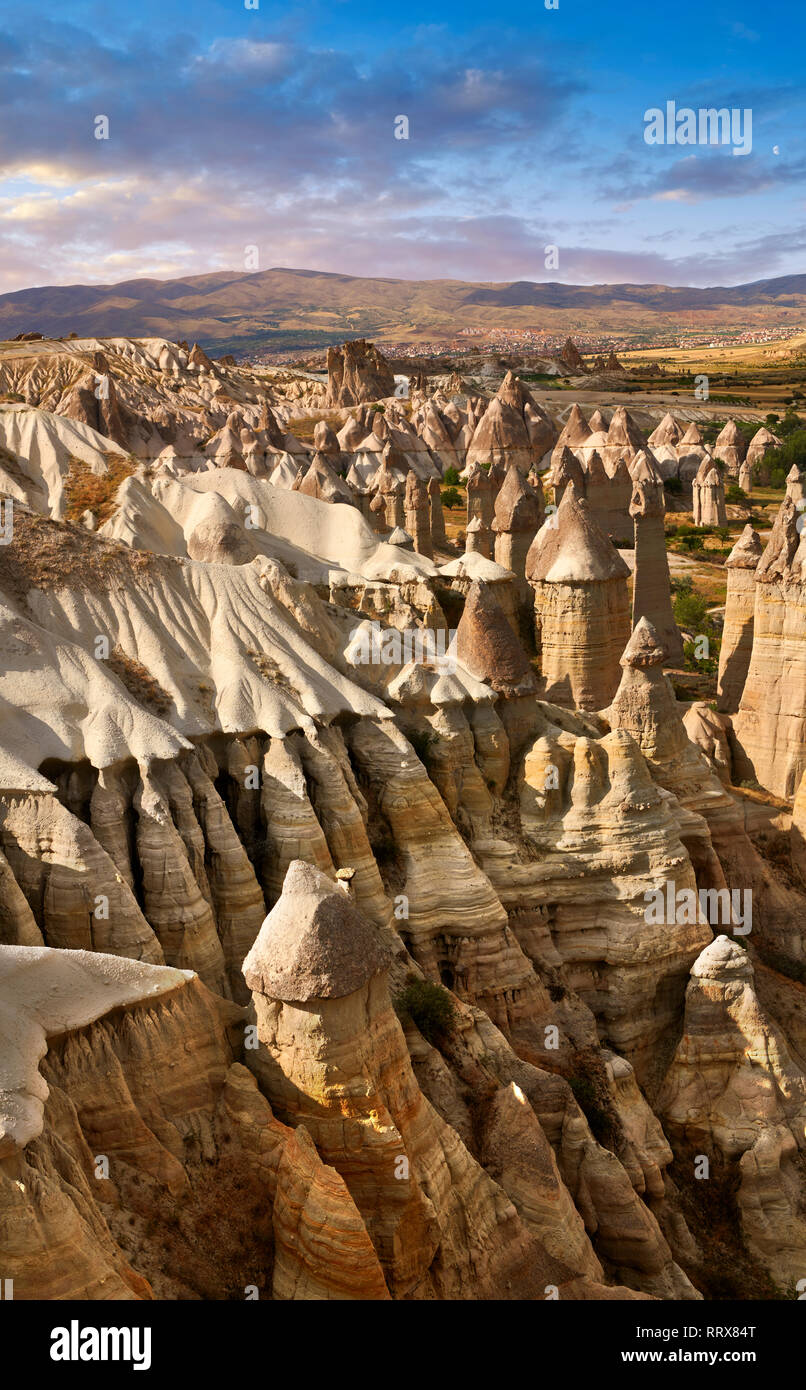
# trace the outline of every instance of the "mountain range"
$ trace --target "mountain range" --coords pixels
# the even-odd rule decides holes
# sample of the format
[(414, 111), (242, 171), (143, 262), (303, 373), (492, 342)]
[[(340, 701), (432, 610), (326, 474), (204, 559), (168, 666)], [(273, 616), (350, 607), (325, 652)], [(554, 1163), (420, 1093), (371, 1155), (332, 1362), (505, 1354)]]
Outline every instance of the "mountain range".
[(314, 348), (348, 337), (366, 335), (390, 342), (426, 342), (474, 329), (528, 328), (549, 333), (602, 332), (650, 338), (667, 329), (795, 326), (806, 321), (806, 275), (791, 275), (729, 287), (675, 287), (658, 284), (575, 285), (552, 282), (475, 283), (457, 280), (414, 280), (360, 277), (301, 269), (276, 268), (254, 273), (219, 272), (170, 280), (140, 279), (104, 284), (35, 287), (0, 295), (0, 336), (5, 339), (36, 330), (47, 336), (161, 336), (199, 342), (211, 351), (246, 351), (260, 346)]

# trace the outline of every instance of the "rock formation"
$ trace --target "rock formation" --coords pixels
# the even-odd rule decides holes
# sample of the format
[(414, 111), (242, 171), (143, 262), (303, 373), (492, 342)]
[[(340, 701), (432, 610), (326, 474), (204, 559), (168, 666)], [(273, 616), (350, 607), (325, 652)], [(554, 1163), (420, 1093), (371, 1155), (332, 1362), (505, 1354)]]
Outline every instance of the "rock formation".
[(487, 528), (491, 527), (494, 514), (494, 490), (487, 470), (474, 463), (466, 478), (467, 508), (467, 517), (468, 523), (475, 518), (479, 518), (482, 524)]
[(253, 992), (261, 1048), (254, 1060), (255, 1069), (284, 1122), (307, 1129), (323, 1159), (340, 1173), (364, 1221), (392, 1296), (467, 1296), (470, 1278), (478, 1296), (489, 1295), (504, 1276), (525, 1278), (531, 1246), (514, 1208), (420, 1093), (411, 1065), (404, 1036), (391, 1004), (388, 980), (390, 943), (359, 914), (339, 887), (307, 864), (291, 864), (280, 900), (269, 916), (245, 964), (245, 978)]
[(714, 458), (721, 460), (725, 465), (728, 476), (738, 479), (740, 466), (743, 462), (748, 449), (747, 441), (734, 420), (728, 420), (715, 441), (713, 452)]
[(758, 482), (763, 485), (769, 482), (769, 465), (765, 462), (767, 454), (781, 447), (782, 441), (763, 425), (756, 433), (751, 440), (746, 453), (745, 462), (758, 473)]
[(634, 546), (635, 560), (632, 607), (632, 626), (637, 626), (641, 618), (646, 618), (655, 629), (666, 652), (666, 664), (679, 667), (683, 660), (683, 644), (672, 610), (671, 588), (665, 542), (665, 499), (663, 481), (658, 471), (643, 453), (632, 473), (633, 489), (630, 510), (634, 526)]
[(492, 559), (494, 538), (492, 529), (485, 522), (480, 515), (475, 515), (467, 525), (465, 543), (466, 553), (477, 553), (488, 559)]
[(755, 598), (751, 658), (733, 727), (742, 755), (742, 776), (755, 778), (765, 787), (780, 796), (794, 796), (806, 766), (806, 681), (803, 675), (801, 633), (804, 601), (802, 533), (799, 529), (800, 512), (788, 497), (783, 502), (755, 572)]
[(795, 503), (802, 502), (806, 499), (806, 494), (800, 472), (796, 465), (793, 465), (786, 477), (786, 497)]
[(693, 520), (695, 525), (704, 526), (723, 526), (727, 523), (724, 483), (719, 470), (710, 458), (704, 458), (693, 480)]
[(578, 349), (571, 338), (567, 338), (561, 353), (561, 360), (571, 371), (579, 373), (586, 371), (584, 362)]
[(392, 396), (395, 388), (394, 375), (386, 359), (377, 347), (362, 338), (344, 343), (341, 348), (329, 347), (327, 353), (327, 367), (328, 377), (326, 403), (330, 406), (351, 406), (364, 402), (373, 402)]
[(528, 660), (489, 587), (481, 582), (475, 581), (468, 592), (456, 636), (456, 657), (471, 674), (498, 693), (514, 697), (536, 693), (537, 680)]
[(593, 518), (586, 503), (570, 483), (565, 492), (555, 517), (549, 519), (538, 533), (527, 556), (526, 574), (535, 592), (536, 638), (547, 699), (585, 709), (600, 709), (609, 703), (619, 682), (619, 660), (629, 633), (627, 566)]
[(525, 578), (526, 556), (537, 531), (544, 521), (544, 509), (542, 491), (534, 490), (526, 485), (516, 464), (511, 464), (507, 471), (505, 480), (495, 500), (493, 528), (495, 535), (495, 561), (503, 567), (511, 570), (519, 578)]
[[(800, 495), (784, 500), (765, 550), (748, 527), (729, 559), (716, 711), (713, 668), (665, 676), (672, 640), (662, 480), (720, 471), (697, 433), (666, 417), (646, 444), (640, 424), (659, 411), (605, 404), (586, 420), (574, 406), (562, 432), (511, 371), (491, 403), (469, 382), (412, 369), (413, 400), (329, 405), (316, 368), (213, 361), (183, 342), (72, 338), (7, 343), (0, 357), (0, 489), (14, 501), (13, 530), (0, 550), (0, 1268), (20, 1300), (588, 1300), (785, 1298), (803, 1274), (806, 1092), (803, 919), (806, 894), (806, 724)], [(439, 481), (448, 463), (471, 483), (466, 553), (446, 542)], [(114, 380), (121, 444), (73, 413), (95, 372)], [(630, 635), (627, 568), (614, 547), (628, 510), (635, 535), (634, 628)], [(351, 345), (338, 363), (370, 381), (373, 355)], [(494, 457), (467, 457), (474, 439)], [(542, 480), (555, 491), (543, 517)]]
[(404, 505), (405, 527), (412, 540), (415, 551), (432, 559), (434, 554), (431, 531), (431, 505), (426, 485), (411, 471), (407, 475)]
[[(663, 1084), (658, 1103), (668, 1133), (690, 1152), (737, 1163), (741, 1178), (736, 1200), (747, 1246), (782, 1285), (798, 1275), (806, 1252), (806, 1224), (797, 1206), (795, 1170), (802, 1145), (806, 1115), (806, 1082), (800, 1065), (791, 1056), (783, 1033), (768, 1019), (755, 991), (753, 966), (746, 948), (721, 934), (700, 955), (691, 970), (691, 980), (687, 990), (683, 1036)], [(719, 1167), (710, 1180), (719, 1181)]]
[(763, 548), (757, 532), (748, 523), (725, 562), (728, 574), (725, 613), (720, 651), (717, 690), (718, 709), (722, 711), (732, 713), (738, 710), (752, 654), (755, 598), (755, 576)]

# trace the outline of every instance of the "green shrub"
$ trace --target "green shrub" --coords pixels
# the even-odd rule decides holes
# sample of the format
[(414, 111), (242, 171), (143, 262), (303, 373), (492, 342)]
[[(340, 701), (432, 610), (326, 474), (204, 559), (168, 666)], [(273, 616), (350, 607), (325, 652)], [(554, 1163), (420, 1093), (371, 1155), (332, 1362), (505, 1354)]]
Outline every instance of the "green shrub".
[(393, 1002), (398, 1017), (404, 1025), (408, 1022), (414, 1023), (427, 1041), (433, 1044), (438, 1040), (450, 1036), (454, 1030), (456, 1021), (454, 1005), (449, 993), (440, 985), (428, 980), (423, 980), (413, 974), (409, 974), (405, 988), (396, 995)]
[(450, 465), (445, 471), (443, 478), (443, 482), (450, 486), (457, 486), (461, 480), (457, 469)]
[(736, 484), (730, 484), (726, 491), (726, 502), (730, 503), (741, 504), (747, 502), (747, 495), (743, 489)]
[(683, 493), (683, 482), (677, 477), (670, 477), (665, 479), (663, 484), (665, 492), (671, 495), (679, 495)]
[(703, 597), (692, 589), (679, 591), (675, 596), (673, 607), (675, 619), (678, 625), (689, 630), (703, 631), (705, 627), (710, 625), (707, 615), (707, 606)]
[(441, 501), (444, 507), (449, 508), (454, 508), (460, 506), (462, 502), (461, 494), (454, 488), (447, 488), (441, 492)]

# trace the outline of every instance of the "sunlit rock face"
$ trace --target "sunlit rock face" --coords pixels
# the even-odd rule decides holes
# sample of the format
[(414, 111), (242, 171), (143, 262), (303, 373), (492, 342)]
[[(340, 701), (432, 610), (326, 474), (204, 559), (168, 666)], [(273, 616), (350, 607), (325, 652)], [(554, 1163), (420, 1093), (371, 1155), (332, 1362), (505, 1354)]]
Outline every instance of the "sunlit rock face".
[(632, 608), (633, 628), (645, 617), (653, 625), (666, 651), (666, 665), (679, 667), (683, 660), (682, 640), (672, 612), (671, 590), (664, 530), (665, 504), (663, 480), (658, 470), (645, 454), (637, 459), (632, 472), (632, 493), (630, 507), (634, 528), (635, 562)]
[(526, 572), (535, 594), (536, 638), (547, 700), (589, 710), (603, 708), (612, 698), (619, 680), (619, 660), (629, 635), (629, 603), (627, 585), (628, 568), (592, 516), (584, 499), (578, 498), (573, 484), (568, 485), (556, 514), (544, 523), (527, 556)]
[(783, 1032), (768, 1018), (756, 995), (752, 962), (742, 946), (723, 935), (713, 940), (693, 965), (686, 997), (684, 1034), (658, 1096), (658, 1109), (668, 1134), (692, 1151), (737, 1162), (741, 1179), (737, 1200), (747, 1247), (782, 1284), (795, 1277), (806, 1254), (806, 1226), (798, 1204), (798, 1170), (806, 1117), (806, 1085), (801, 1062), (792, 1057)]
[[(13, 543), (0, 547), (0, 1264), (19, 1297), (301, 1299), (674, 1299), (714, 1296), (709, 1220), (688, 1176), (701, 1153), (730, 1212), (728, 1263), (782, 1291), (801, 1275), (806, 1011), (803, 1004), (804, 784), (801, 738), (799, 479), (795, 477), (757, 574), (758, 539), (745, 532), (730, 558), (719, 699), (680, 704), (665, 673), (674, 641), (664, 543), (662, 477), (693, 479), (716, 466), (697, 431), (666, 418), (647, 441), (628, 411), (571, 409), (563, 427), (511, 373), (491, 400), (461, 378), (412, 375), (410, 402), (397, 401), (372, 349), (338, 354), (344, 389), (390, 392), (337, 407), (308, 373), (257, 373), (174, 344), (123, 340), (16, 346), (0, 363), (2, 392), (29, 396), (0, 410), (0, 485), (15, 498)], [(75, 413), (91, 368), (114, 374), (121, 444)], [(467, 551), (447, 536), (439, 479), (448, 465), (463, 472), (470, 500)], [(80, 525), (62, 521), (84, 468), (99, 499)], [(626, 569), (612, 543), (636, 528), (632, 632)], [(738, 798), (737, 780), (796, 791), (792, 814), (757, 790)]]
[(739, 708), (752, 653), (756, 586), (755, 576), (763, 548), (757, 532), (748, 523), (725, 562), (728, 575), (725, 614), (720, 651), (717, 691), (718, 707), (721, 711), (732, 713)]
[(802, 639), (806, 593), (803, 570), (804, 549), (798, 523), (800, 513), (789, 497), (783, 503), (755, 572), (755, 597), (751, 653), (749, 665), (733, 727), (741, 752), (742, 775), (755, 777), (765, 788), (781, 796), (793, 796), (806, 767), (806, 678)]

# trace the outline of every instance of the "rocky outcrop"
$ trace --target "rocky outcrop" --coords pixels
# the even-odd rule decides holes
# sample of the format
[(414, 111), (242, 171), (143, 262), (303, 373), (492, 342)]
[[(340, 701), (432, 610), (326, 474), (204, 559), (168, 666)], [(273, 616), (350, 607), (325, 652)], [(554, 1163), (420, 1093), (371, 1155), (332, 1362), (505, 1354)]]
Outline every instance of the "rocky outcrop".
[(525, 654), (490, 588), (482, 582), (474, 581), (467, 594), (455, 641), (457, 659), (474, 677), (488, 685), (498, 693), (513, 697), (530, 695), (536, 692), (537, 680)]
[[(123, 880), (114, 861), (99, 845), (88, 826), (64, 806), (54, 795), (12, 796), (7, 794), (0, 798), (0, 844), (47, 946), (105, 952), (157, 964), (164, 961), (162, 946), (139, 906), (130, 886)], [(27, 936), (31, 934), (30, 920), (25, 926), (16, 894), (6, 910), (13, 910)]]
[(536, 640), (547, 699), (583, 709), (601, 709), (611, 700), (619, 680), (619, 660), (629, 633), (629, 608), (626, 565), (592, 517), (584, 499), (579, 499), (572, 483), (565, 491), (557, 513), (539, 530), (527, 557), (526, 574), (535, 592)]
[(415, 551), (432, 559), (434, 553), (431, 532), (431, 507), (426, 484), (411, 471), (407, 475), (404, 505), (405, 527), (407, 532), (412, 538)]
[(696, 526), (724, 526), (727, 521), (724, 484), (721, 473), (711, 459), (704, 458), (693, 480), (693, 521)]
[(752, 654), (755, 598), (755, 576), (763, 548), (758, 534), (748, 522), (725, 562), (728, 575), (725, 613), (720, 650), (717, 689), (717, 701), (719, 711), (732, 713), (738, 710)]
[(571, 338), (567, 338), (560, 355), (561, 360), (571, 372), (582, 373), (586, 370), (581, 354)]
[(799, 1275), (806, 1252), (806, 1224), (798, 1209), (796, 1167), (803, 1140), (806, 1113), (806, 1083), (801, 1064), (793, 1059), (781, 1030), (766, 1016), (755, 991), (753, 966), (746, 949), (722, 934), (705, 949), (694, 964), (686, 997), (684, 1031), (657, 1102), (669, 1135), (688, 1151), (737, 1165), (741, 1179), (737, 1199), (745, 1243), (783, 1286)]
[(316, 453), (298, 485), (294, 489), (307, 496), (326, 502), (353, 505), (354, 500), (349, 488), (335, 472), (328, 458), (324, 454)]
[(769, 464), (765, 462), (767, 454), (781, 447), (782, 441), (763, 425), (756, 433), (751, 440), (746, 453), (745, 462), (756, 471), (759, 483), (763, 485), (769, 482)]
[(495, 534), (495, 561), (503, 567), (510, 570), (521, 580), (525, 577), (526, 556), (537, 531), (543, 522), (545, 513), (542, 489), (534, 489), (527, 485), (516, 465), (511, 464), (495, 501), (493, 523), (492, 528)]
[(0, 1255), (16, 1299), (276, 1298), (389, 1298), (385, 1281), (364, 1224), (338, 1173), (324, 1165), (304, 1130), (291, 1131), (276, 1119), (250, 1073), (234, 1059), (244, 1040), (239, 1010), (210, 993), (193, 974), (101, 954), (6, 947), (0, 953), (0, 1013), (7, 1045), (0, 1069)]
[(748, 449), (748, 443), (735, 421), (731, 419), (725, 425), (716, 439), (713, 450), (713, 457), (723, 462), (729, 477), (738, 478), (740, 466), (743, 462)]
[(359, 339), (344, 343), (341, 348), (329, 346), (327, 353), (327, 368), (328, 376), (326, 402), (327, 406), (352, 406), (360, 403), (377, 401), (392, 396), (395, 388), (394, 375), (386, 359), (378, 348), (364, 340)]
[(545, 485), (552, 488), (555, 509), (559, 506), (566, 489), (570, 483), (574, 484), (578, 498), (584, 498), (586, 489), (586, 475), (578, 458), (570, 447), (559, 443), (553, 452), (551, 466), (545, 477)]
[(552, 455), (552, 466), (560, 456), (564, 447), (573, 450), (585, 443), (590, 436), (591, 429), (578, 404), (573, 403), (566, 422), (557, 439)]
[(468, 465), (499, 462), (507, 466), (514, 463), (524, 475), (528, 472), (534, 457), (528, 428), (522, 414), (514, 407), (497, 396), (492, 399), (476, 427), (467, 452), (466, 461)]
[(739, 777), (753, 777), (776, 795), (794, 796), (806, 766), (806, 676), (803, 671), (802, 632), (806, 599), (802, 569), (803, 547), (798, 524), (800, 513), (788, 497), (781, 507), (755, 573), (755, 599), (751, 656), (738, 711), (733, 719), (733, 729), (741, 752)]
[(493, 557), (494, 536), (491, 528), (480, 515), (475, 515), (468, 523), (465, 535), (465, 550), (467, 554), (477, 553), (490, 561)]
[(414, 1075), (402, 1031), (389, 995), (390, 944), (353, 907), (343, 890), (308, 865), (294, 864), (289, 869), (281, 899), (268, 917), (243, 967), (254, 998), (261, 1047), (252, 1064), (280, 1116), (294, 1127), (304, 1124), (323, 1159), (340, 1173), (365, 1223), (393, 1297), (491, 1296), (504, 1279), (528, 1281), (528, 1263), (535, 1247), (510, 1201), (471, 1156), (459, 1138), (423, 1097)]
[(654, 449), (658, 446), (676, 446), (683, 437), (683, 431), (678, 423), (671, 413), (667, 412), (653, 432), (648, 437), (648, 444)]
[(427, 486), (430, 509), (430, 527), (433, 546), (444, 549), (447, 543), (447, 537), (444, 514), (441, 499), (441, 488), (438, 480), (434, 478), (430, 480)]
[(633, 585), (632, 620), (634, 628), (644, 616), (654, 627), (666, 652), (666, 664), (679, 667), (683, 660), (682, 640), (672, 610), (671, 589), (665, 540), (665, 497), (662, 477), (646, 455), (641, 455), (632, 473), (633, 489), (629, 512), (633, 518), (635, 564)]
[(797, 466), (793, 465), (786, 477), (786, 497), (796, 504), (803, 503), (806, 498), (806, 492), (800, 472)]

